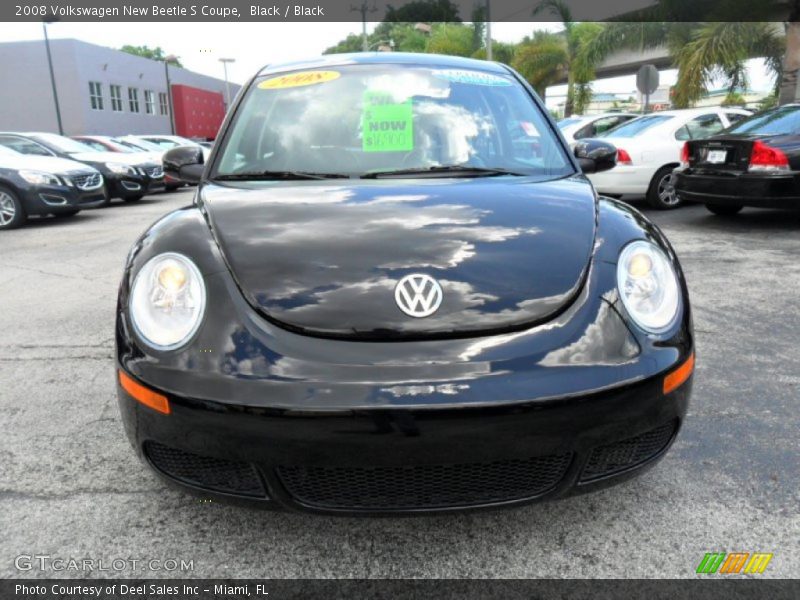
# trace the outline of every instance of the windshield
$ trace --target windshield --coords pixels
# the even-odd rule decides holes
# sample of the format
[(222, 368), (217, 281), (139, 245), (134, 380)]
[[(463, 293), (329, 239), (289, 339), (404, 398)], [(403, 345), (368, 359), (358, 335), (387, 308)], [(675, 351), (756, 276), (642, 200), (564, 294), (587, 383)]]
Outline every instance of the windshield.
[(727, 133), (744, 134), (775, 135), (788, 134), (800, 134), (800, 107), (794, 106), (786, 106), (741, 120), (727, 130)]
[(155, 151), (160, 152), (164, 150), (161, 148), (157, 145), (147, 141), (138, 139), (134, 141), (129, 139), (116, 138), (112, 141), (125, 146), (135, 151)]
[(630, 138), (635, 137), (657, 125), (661, 124), (675, 117), (666, 115), (652, 115), (639, 117), (603, 133), (598, 137), (613, 137)]
[(358, 177), (372, 173), (405, 172), (410, 178), (414, 171), (431, 170), (444, 176), (449, 171), (440, 167), (488, 169), (554, 178), (575, 172), (545, 118), (523, 87), (510, 77), (480, 71), (372, 65), (350, 66), (321, 71), (302, 71), (259, 79), (251, 86), (222, 145), (214, 177), (229, 177), (270, 172), (297, 172)]
[(59, 151), (69, 154), (92, 152), (99, 152), (94, 148), (85, 144), (69, 138), (53, 134), (40, 134), (36, 137), (46, 144)]

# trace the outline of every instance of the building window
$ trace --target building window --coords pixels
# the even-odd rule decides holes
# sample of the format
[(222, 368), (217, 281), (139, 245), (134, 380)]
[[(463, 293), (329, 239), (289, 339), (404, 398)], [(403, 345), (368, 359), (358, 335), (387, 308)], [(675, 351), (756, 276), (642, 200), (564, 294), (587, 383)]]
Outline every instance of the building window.
[(144, 90), (145, 110), (146, 114), (153, 115), (155, 114), (155, 95), (153, 91), (149, 90)]
[(161, 92), (158, 96), (159, 96), (159, 114), (165, 116), (169, 114), (168, 103), (168, 97), (166, 93)]
[(103, 110), (102, 86), (101, 83), (97, 82), (90, 81), (89, 84), (90, 96), (90, 100), (91, 108), (95, 110)]
[(110, 85), (110, 89), (111, 105), (112, 110), (116, 112), (123, 112), (123, 104), (121, 92), (121, 86), (117, 85)]
[(130, 112), (134, 113), (138, 113), (139, 109), (138, 90), (135, 88), (128, 88), (129, 106)]

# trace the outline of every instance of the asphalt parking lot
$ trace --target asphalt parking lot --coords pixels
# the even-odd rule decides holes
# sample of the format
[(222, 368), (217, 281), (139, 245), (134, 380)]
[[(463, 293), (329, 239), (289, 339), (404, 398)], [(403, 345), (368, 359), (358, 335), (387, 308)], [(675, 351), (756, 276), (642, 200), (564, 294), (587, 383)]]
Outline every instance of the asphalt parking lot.
[[(264, 512), (204, 502), (165, 487), (138, 463), (123, 433), (114, 395), (113, 328), (117, 286), (127, 251), (138, 234), (163, 213), (191, 202), (191, 191), (186, 190), (83, 213), (70, 220), (33, 220), (27, 227), (0, 235), (0, 577), (83, 576), (91, 573), (16, 570), (15, 558), (21, 555), (100, 559), (176, 559), (194, 562), (188, 577), (692, 577), (705, 552), (770, 552), (775, 554), (763, 577), (796, 577), (800, 570), (800, 343), (800, 213), (746, 210), (733, 219), (716, 218), (699, 206), (664, 213), (643, 209), (669, 234), (686, 271), (694, 306), (698, 361), (692, 407), (675, 447), (657, 467), (629, 483), (586, 496), (510, 510), (416, 518), (339, 518)], [(175, 576), (175, 572), (138, 570), (95, 572), (94, 576)]]

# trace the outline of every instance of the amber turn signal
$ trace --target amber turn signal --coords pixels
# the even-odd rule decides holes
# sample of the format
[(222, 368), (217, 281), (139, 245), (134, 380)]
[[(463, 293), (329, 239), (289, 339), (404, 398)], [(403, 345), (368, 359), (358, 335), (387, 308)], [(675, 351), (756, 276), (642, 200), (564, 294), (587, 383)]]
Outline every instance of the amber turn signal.
[(120, 369), (119, 374), (119, 381), (122, 388), (137, 401), (150, 408), (164, 414), (170, 414), (170, 406), (167, 398), (163, 395), (153, 391), (135, 381)]
[(688, 359), (676, 369), (665, 377), (663, 383), (663, 393), (666, 394), (675, 390), (688, 380), (694, 370), (695, 358), (694, 352), (692, 352)]

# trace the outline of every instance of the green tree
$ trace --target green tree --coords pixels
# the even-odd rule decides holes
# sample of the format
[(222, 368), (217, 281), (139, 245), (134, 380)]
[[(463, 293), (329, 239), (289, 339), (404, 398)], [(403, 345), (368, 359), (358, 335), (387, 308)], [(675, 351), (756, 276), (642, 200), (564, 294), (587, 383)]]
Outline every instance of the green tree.
[(744, 96), (740, 92), (736, 91), (729, 91), (726, 96), (721, 103), (721, 106), (734, 107), (744, 107), (746, 103)]
[(473, 28), (462, 24), (438, 23), (433, 26), (431, 34), (425, 49), (427, 53), (441, 54), (468, 57), (473, 54)]
[(565, 116), (569, 116), (575, 112), (583, 112), (591, 101), (591, 82), (595, 76), (595, 66), (602, 57), (588, 52), (591, 42), (603, 31), (603, 26), (597, 23), (577, 23), (573, 21), (570, 9), (562, 0), (544, 0), (534, 10), (534, 15), (549, 13), (559, 18), (563, 26), (563, 31), (556, 33), (536, 31), (532, 38), (526, 38), (516, 50), (512, 65), (523, 74), (543, 98), (547, 87), (559, 81), (567, 80), (567, 96), (565, 106)]
[(362, 52), (362, 36), (351, 33), (343, 40), (342, 40), (335, 45), (328, 48), (322, 53), (324, 54), (343, 53)]
[[(137, 46), (129, 45), (125, 45), (120, 48), (121, 51), (146, 58), (159, 61), (164, 61), (166, 57), (163, 49), (159, 46), (151, 48), (145, 45)], [(176, 57), (168, 61), (169, 63), (179, 67), (183, 66), (178, 58)]]
[[(512, 65), (517, 48), (516, 44), (507, 43), (495, 41), (493, 39), (492, 44), (493, 60), (499, 62), (509, 65)], [(484, 46), (473, 53), (472, 57), (484, 60), (487, 58), (487, 52)]]

